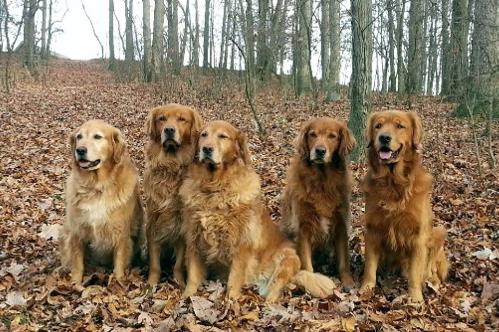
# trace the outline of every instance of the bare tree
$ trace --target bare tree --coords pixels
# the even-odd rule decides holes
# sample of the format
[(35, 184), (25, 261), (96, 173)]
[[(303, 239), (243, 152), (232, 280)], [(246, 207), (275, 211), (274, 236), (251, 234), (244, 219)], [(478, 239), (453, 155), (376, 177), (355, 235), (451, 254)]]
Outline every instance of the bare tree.
[(155, 80), (159, 80), (162, 63), (163, 57), (163, 28), (165, 12), (165, 6), (163, 0), (155, 0), (154, 17), (153, 30), (152, 53), (152, 72), (151, 79)]
[(100, 47), (101, 51), (101, 58), (104, 58), (104, 48), (103, 44), (100, 39), (96, 31), (93, 23), (91, 19), (86, 10), (86, 8), (83, 0), (81, 0), (81, 2), (82, 8), (86, 17), (89, 22), (90, 26), (91, 24), (92, 31)]
[(312, 22), (311, 18), (312, 8), (311, 4), (312, 0), (296, 0), (296, 14), (298, 25), (297, 38), (295, 46), (295, 62), (294, 66), (296, 69), (296, 77), (295, 92), (297, 96), (307, 94), (312, 91), (312, 81), (310, 64), (311, 44), (311, 34)]
[(372, 15), (371, 0), (351, 0), (352, 44), (352, 65), (351, 88), (351, 108), (349, 121), (349, 125), (358, 143), (357, 147), (352, 154), (352, 159), (357, 160), (362, 156), (365, 145), (363, 137), (367, 116), (370, 111), (369, 98), (371, 86), (372, 54), (372, 34), (371, 27)]
[(146, 81), (151, 81), (151, 59), (152, 55), (151, 42), (151, 38), (150, 15), (150, 0), (143, 0), (143, 39), (144, 47), (143, 74)]
[(109, 9), (108, 17), (108, 21), (109, 25), (108, 29), (109, 49), (109, 69), (114, 70), (115, 68), (115, 60), (114, 39), (114, 0), (109, 0), (108, 11)]
[(38, 9), (38, 0), (24, 0), (23, 14), (24, 20), (23, 48), (24, 52), (24, 58), (23, 63), (28, 69), (33, 75), (35, 71), (34, 53), (35, 51), (35, 16)]
[(126, 13), (125, 39), (126, 43), (125, 48), (125, 61), (129, 62), (134, 60), (134, 52), (133, 29), (133, 0), (125, 0), (125, 15)]
[(423, 13), (423, 0), (412, 0), (410, 5), (409, 16), (409, 38), (408, 61), (408, 72), (406, 85), (406, 89), (409, 94), (418, 94), (422, 92), (422, 75), (421, 71), (423, 40), (423, 22), (424, 18)]
[(209, 39), (210, 33), (210, 0), (205, 0), (205, 12), (204, 21), (203, 42), (203, 67), (207, 69), (210, 65), (210, 61), (209, 63), (210, 58), (209, 47), (210, 43)]

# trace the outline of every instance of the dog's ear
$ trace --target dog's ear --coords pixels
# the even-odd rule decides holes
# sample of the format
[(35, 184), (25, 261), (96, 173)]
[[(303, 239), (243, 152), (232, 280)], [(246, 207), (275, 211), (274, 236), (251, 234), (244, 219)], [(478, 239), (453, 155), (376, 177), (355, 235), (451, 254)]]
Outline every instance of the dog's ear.
[(145, 123), (145, 133), (149, 135), (150, 139), (154, 141), (159, 140), (159, 135), (155, 124), (156, 116), (156, 109), (152, 109), (149, 113)]
[(199, 112), (194, 109), (190, 109), (192, 119), (191, 128), (191, 142), (196, 142), (201, 131), (201, 129), (203, 125), (203, 121), (199, 113)]
[(71, 133), (68, 138), (69, 138), (70, 150), (71, 156), (71, 160), (74, 162), (76, 162), (75, 156), (76, 142), (76, 136), (79, 129), (80, 128), (78, 128)]
[(367, 123), (365, 129), (365, 138), (367, 142), (367, 148), (371, 147), (373, 144), (374, 139), (373, 134), (374, 134), (373, 130), (374, 122), (376, 121), (377, 117), (377, 113), (375, 112), (373, 113), (371, 113), (367, 121)]
[(242, 160), (246, 165), (250, 165), (251, 163), (251, 157), (248, 144), (248, 140), (247, 136), (244, 132), (240, 131), (238, 131), (237, 138), (237, 142), (239, 150), (239, 155)]
[(342, 123), (342, 125), (340, 131), (340, 137), (339, 154), (344, 158), (352, 152), (356, 145), (356, 141), (354, 136), (352, 132), (345, 123)]
[(312, 121), (307, 121), (307, 122), (303, 124), (298, 135), (295, 139), (294, 144), (296, 148), (298, 154), (304, 159), (309, 159), (309, 155), (310, 153), (308, 145), (307, 136), (311, 126)]
[(120, 163), (125, 152), (125, 144), (124, 139), (121, 133), (118, 129), (115, 129), (112, 136), (113, 155), (113, 159), (116, 164)]
[(411, 119), (413, 130), (412, 142), (413, 148), (417, 150), (419, 149), (423, 139), (423, 131), (422, 122), (420, 116), (415, 112), (408, 112), (409, 116)]

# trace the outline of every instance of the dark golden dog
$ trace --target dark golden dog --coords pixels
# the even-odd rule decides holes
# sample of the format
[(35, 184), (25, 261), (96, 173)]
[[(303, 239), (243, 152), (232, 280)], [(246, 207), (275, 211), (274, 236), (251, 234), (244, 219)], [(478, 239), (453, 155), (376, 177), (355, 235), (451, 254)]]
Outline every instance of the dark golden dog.
[(298, 244), (298, 250), (303, 270), (313, 271), (312, 258), (314, 250), (328, 253), (334, 246), (340, 277), (342, 282), (346, 288), (351, 288), (354, 284), (350, 271), (348, 248), (348, 231), (350, 227), (350, 213), (351, 175), (347, 156), (355, 146), (355, 140), (351, 132), (344, 123), (330, 118), (318, 118), (304, 124), (297, 139), (297, 154), (292, 160), (288, 171), (286, 188), (284, 192), (282, 212), (283, 218), (282, 227), (285, 233), (291, 236)]
[(366, 227), (365, 236), (365, 266), (361, 292), (373, 288), (376, 282), (376, 274), (379, 261), (384, 258), (391, 262), (399, 262), (403, 273), (408, 277), (409, 295), (414, 302), (423, 301), (422, 288), (425, 280), (429, 278), (439, 283), (445, 280), (448, 266), (443, 247), (446, 234), (443, 228), (433, 228), (430, 196), (432, 184), (432, 177), (421, 165), (420, 147), (423, 133), (421, 121), (417, 113), (397, 111), (372, 113), (365, 132), (368, 142), (368, 152), (369, 170), (362, 187), (366, 197), (365, 218)]
[(239, 297), (243, 284), (257, 284), (261, 295), (265, 296), (268, 301), (276, 301), (280, 296), (282, 290), (291, 280), (302, 286), (314, 296), (326, 296), (332, 294), (335, 284), (325, 276), (300, 270), (300, 261), (291, 242), (285, 240), (277, 227), (272, 221), (262, 201), (259, 177), (252, 168), (246, 135), (228, 123), (221, 121), (216, 121), (207, 125), (201, 132), (198, 145), (199, 159), (191, 166), (180, 191), (184, 207), (184, 231), (187, 247), (186, 254), (188, 281), (183, 296), (189, 296), (195, 293), (202, 282), (207, 276), (208, 267), (229, 269), (227, 296), (231, 298)]
[(85, 123), (70, 136), (72, 163), (72, 170), (66, 184), (66, 209), (67, 217), (61, 238), (61, 255), (63, 265), (71, 269), (73, 283), (81, 283), (85, 265), (89, 263), (114, 265), (114, 275), (119, 282), (124, 279), (126, 269), (134, 254), (138, 252), (139, 247), (138, 238), (143, 219), (143, 214), (138, 187), (138, 173), (127, 152), (124, 140), (119, 130), (100, 120), (93, 120)]
[(149, 260), (149, 274), (148, 283), (153, 286), (159, 282), (161, 271), (161, 257), (162, 247), (173, 249), (176, 260), (174, 268), (174, 278), (180, 284), (184, 284), (184, 266), (183, 259), (185, 244), (180, 234), (181, 220), (181, 204), (178, 194), (179, 188), (183, 181), (188, 166), (192, 163), (195, 152), (195, 141), (202, 123), (201, 117), (197, 111), (188, 107), (176, 104), (170, 104), (152, 109), (146, 122), (146, 131), (150, 137), (145, 151), (146, 163), (144, 177), (144, 188), (146, 199), (146, 211), (147, 217), (146, 232)]

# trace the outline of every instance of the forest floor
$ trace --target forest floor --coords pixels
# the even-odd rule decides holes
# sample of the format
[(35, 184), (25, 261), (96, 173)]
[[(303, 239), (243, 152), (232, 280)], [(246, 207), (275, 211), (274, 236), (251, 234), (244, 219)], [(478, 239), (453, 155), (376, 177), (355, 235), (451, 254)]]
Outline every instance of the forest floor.
[[(98, 62), (54, 61), (44, 73), (42, 82), (20, 80), (9, 94), (0, 94), (0, 330), (150, 330), (157, 327), (163, 330), (217, 331), (222, 330), (335, 330), (438, 331), (445, 330), (468, 331), (498, 330), (499, 288), (498, 212), (499, 184), (497, 170), (490, 170), (486, 138), (481, 123), (477, 134), (481, 146), (478, 152), (483, 174), (479, 175), (469, 120), (448, 117), (453, 105), (431, 97), (415, 98), (409, 103), (393, 95), (374, 95), (374, 109), (400, 108), (415, 110), (422, 116), (426, 137), (423, 149), (425, 165), (435, 177), (432, 198), (435, 224), (445, 226), (449, 233), (447, 247), (451, 266), (448, 281), (439, 289), (426, 287), (424, 305), (408, 304), (406, 293), (406, 283), (401, 277), (386, 275), (379, 278), (378, 287), (371, 298), (339, 290), (329, 299), (314, 299), (297, 289), (287, 289), (280, 304), (267, 305), (250, 288), (238, 302), (224, 302), (224, 283), (209, 281), (196, 297), (180, 300), (181, 290), (166, 277), (153, 294), (144, 291), (147, 272), (145, 268), (133, 268), (125, 285), (110, 281), (108, 271), (99, 270), (85, 276), (85, 290), (72, 288), (67, 273), (60, 272), (56, 238), (65, 215), (63, 185), (69, 171), (70, 156), (68, 135), (83, 122), (92, 118), (101, 118), (121, 129), (127, 140), (131, 155), (142, 174), (144, 165), (143, 147), (147, 139), (143, 129), (147, 112), (151, 107), (168, 102), (177, 102), (195, 106), (206, 120), (221, 119), (230, 121), (248, 133), (255, 166), (262, 179), (265, 199), (275, 220), (279, 219), (279, 195), (283, 188), (286, 169), (293, 152), (292, 142), (301, 123), (313, 116), (325, 115), (347, 120), (349, 104), (346, 98), (338, 102), (322, 103), (314, 110), (309, 99), (296, 99), (289, 90), (268, 86), (257, 96), (257, 106), (268, 133), (263, 139), (257, 135), (240, 83), (236, 80), (190, 74), (182, 80), (172, 78), (162, 85), (119, 82)], [(363, 200), (358, 183), (366, 173), (366, 163), (352, 163), (355, 182), (352, 200), (353, 229), (350, 243), (354, 276), (358, 281), (362, 270), (364, 243), (362, 232)], [(496, 154), (499, 150), (499, 127), (496, 122), (493, 126), (492, 147)], [(325, 266), (323, 271), (335, 278), (335, 273)]]

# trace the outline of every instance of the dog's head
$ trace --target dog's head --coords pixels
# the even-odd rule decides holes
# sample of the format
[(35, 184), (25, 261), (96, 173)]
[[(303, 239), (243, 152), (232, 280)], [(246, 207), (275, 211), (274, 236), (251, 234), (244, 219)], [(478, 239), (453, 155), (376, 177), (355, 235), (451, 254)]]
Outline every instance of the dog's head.
[(101, 120), (90, 120), (85, 123), (79, 128), (71, 134), (70, 139), (71, 151), (75, 165), (81, 170), (88, 171), (96, 170), (107, 164), (119, 164), (125, 151), (125, 144), (121, 132), (116, 128)]
[(174, 153), (184, 144), (188, 144), (194, 141), (197, 136), (202, 125), (201, 117), (197, 111), (189, 107), (177, 104), (170, 104), (154, 108), (150, 112), (149, 117), (146, 121), (146, 131), (149, 135), (151, 140), (163, 146), (164, 150), (168, 153)]
[(198, 142), (198, 156), (199, 162), (206, 164), (209, 169), (213, 170), (239, 162), (244, 164), (249, 165), (251, 161), (248, 145), (247, 136), (229, 123), (224, 121), (213, 121), (205, 126), (201, 131)]
[(418, 150), (422, 141), (422, 135), (423, 133), (421, 119), (415, 112), (392, 111), (374, 112), (370, 117), (366, 129), (366, 138), (368, 142), (368, 147), (374, 150), (380, 163), (385, 164), (392, 164), (397, 163), (404, 154), (409, 151), (414, 151)]
[(355, 138), (350, 130), (344, 122), (338, 121), (331, 118), (317, 118), (307, 122), (303, 125), (295, 143), (297, 148), (298, 153), (303, 159), (315, 164), (329, 164), (334, 162), (338, 158), (343, 159), (352, 152), (356, 144)]

